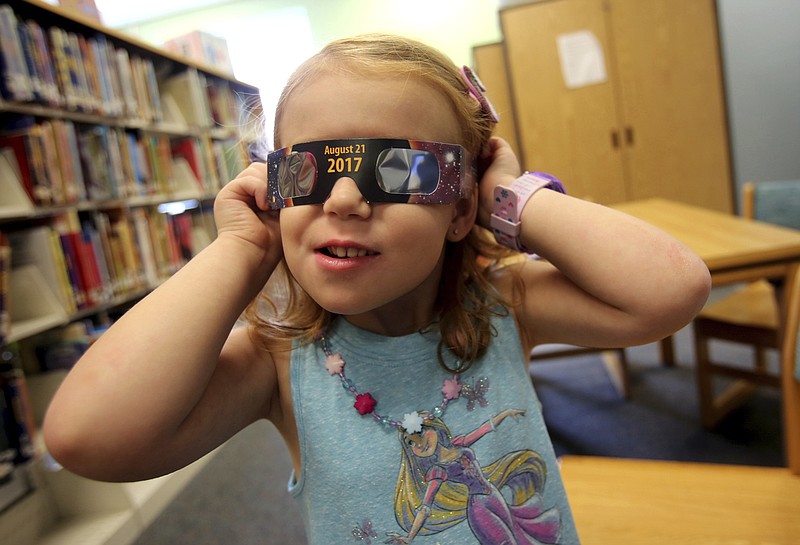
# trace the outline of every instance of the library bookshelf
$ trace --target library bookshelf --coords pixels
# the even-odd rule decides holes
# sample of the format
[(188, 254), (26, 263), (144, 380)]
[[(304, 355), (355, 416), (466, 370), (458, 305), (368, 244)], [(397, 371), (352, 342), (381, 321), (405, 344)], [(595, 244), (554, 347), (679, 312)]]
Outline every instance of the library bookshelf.
[(0, 325), (0, 408), (13, 424), (3, 426), (0, 441), (0, 541), (7, 545), (130, 544), (214, 453), (180, 471), (155, 480), (136, 483), (97, 483), (69, 473), (49, 458), (37, 431), (54, 390), (91, 340), (134, 303), (166, 279), (216, 236), (211, 210), (215, 193), (248, 164), (250, 146), (260, 135), (261, 108), (258, 89), (237, 80), (227, 72), (160, 49), (41, 0), (21, 0), (5, 4), (0, 0)]

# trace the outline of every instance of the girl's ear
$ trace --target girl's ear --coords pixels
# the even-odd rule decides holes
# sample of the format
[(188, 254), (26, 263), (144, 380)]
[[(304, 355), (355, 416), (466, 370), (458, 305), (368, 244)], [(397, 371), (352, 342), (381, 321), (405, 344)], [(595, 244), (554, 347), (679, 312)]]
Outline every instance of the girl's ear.
[(475, 223), (478, 209), (478, 184), (473, 184), (472, 190), (469, 196), (458, 199), (455, 204), (452, 220), (447, 235), (447, 240), (451, 242), (458, 242), (467, 236)]

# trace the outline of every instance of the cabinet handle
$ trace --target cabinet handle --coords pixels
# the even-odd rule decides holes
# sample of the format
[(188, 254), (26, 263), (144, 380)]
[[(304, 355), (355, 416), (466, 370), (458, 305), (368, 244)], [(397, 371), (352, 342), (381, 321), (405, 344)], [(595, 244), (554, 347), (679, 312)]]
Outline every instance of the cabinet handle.
[(617, 131), (616, 130), (612, 130), (610, 134), (611, 136), (611, 140), (612, 148), (614, 149), (618, 149), (620, 144), (619, 139), (619, 135)]
[(634, 143), (634, 132), (632, 128), (633, 127), (626, 127), (625, 130), (625, 134), (626, 144), (631, 147)]

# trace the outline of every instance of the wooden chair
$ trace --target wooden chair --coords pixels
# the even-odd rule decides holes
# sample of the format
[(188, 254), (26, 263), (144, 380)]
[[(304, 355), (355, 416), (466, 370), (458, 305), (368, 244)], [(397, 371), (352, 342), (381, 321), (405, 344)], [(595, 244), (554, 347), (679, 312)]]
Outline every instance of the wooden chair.
[(630, 376), (626, 354), (624, 348), (614, 349), (581, 347), (565, 345), (549, 346), (543, 345), (540, 350), (539, 346), (530, 354), (530, 362), (535, 362), (548, 359), (563, 358), (598, 353), (602, 355), (603, 363), (615, 388), (624, 399), (630, 399)]
[[(701, 421), (704, 427), (712, 428), (752, 393), (758, 385), (780, 387), (782, 382), (780, 373), (771, 372), (766, 366), (766, 350), (781, 350), (781, 323), (786, 323), (781, 317), (778, 300), (792, 300), (789, 292), (784, 299), (780, 291), (784, 288), (765, 279), (751, 283), (721, 300), (707, 306), (693, 322), (696, 360), (696, 372)], [(800, 180), (776, 182), (747, 182), (743, 194), (743, 216), (800, 230)], [(752, 367), (735, 366), (729, 363), (712, 361), (709, 346), (712, 338), (753, 346), (754, 360)], [(716, 395), (713, 379), (716, 375), (737, 379), (720, 394)]]
[(788, 468), (792, 474), (800, 476), (800, 266), (796, 266), (790, 276), (787, 287), (789, 294), (787, 307), (781, 358), (782, 391), (783, 395), (783, 427), (785, 450)]

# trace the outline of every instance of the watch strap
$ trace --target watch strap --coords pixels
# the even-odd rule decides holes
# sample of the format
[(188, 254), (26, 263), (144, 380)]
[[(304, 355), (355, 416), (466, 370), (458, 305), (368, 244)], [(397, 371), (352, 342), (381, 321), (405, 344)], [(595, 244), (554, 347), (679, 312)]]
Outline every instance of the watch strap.
[(559, 180), (551, 175), (540, 172), (526, 172), (512, 183), (510, 187), (499, 185), (494, 188), (494, 204), (490, 227), (498, 243), (516, 250), (529, 253), (522, 244), (519, 237), (521, 230), (521, 214), (530, 197), (543, 188), (554, 190), (562, 193), (566, 193), (564, 186)]

